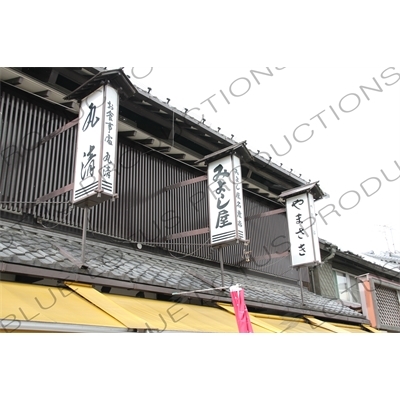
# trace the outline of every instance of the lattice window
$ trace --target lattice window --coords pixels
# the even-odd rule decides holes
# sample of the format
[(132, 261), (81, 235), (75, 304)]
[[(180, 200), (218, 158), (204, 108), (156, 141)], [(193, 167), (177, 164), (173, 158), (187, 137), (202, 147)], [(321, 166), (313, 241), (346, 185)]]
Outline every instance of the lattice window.
[(379, 315), (380, 321), (382, 325), (392, 326), (395, 327), (400, 328), (400, 305), (398, 291), (385, 287), (380, 286), (376, 288), (376, 296)]

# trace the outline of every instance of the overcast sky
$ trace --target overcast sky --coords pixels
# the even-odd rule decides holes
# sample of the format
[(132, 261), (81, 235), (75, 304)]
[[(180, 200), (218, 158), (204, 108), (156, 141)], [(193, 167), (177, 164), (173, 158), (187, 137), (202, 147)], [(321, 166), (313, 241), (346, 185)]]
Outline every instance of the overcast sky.
[(311, 182), (317, 181), (330, 197), (316, 202), (318, 231), (320, 237), (336, 244), (342, 249), (359, 253), (371, 250), (380, 251), (400, 249), (400, 67), (376, 67), (372, 68), (274, 67), (244, 68), (228, 67), (192, 68), (123, 67), (134, 84), (144, 89), (152, 88), (151, 94), (163, 101), (170, 97), (170, 105), (180, 110), (194, 109), (188, 113), (197, 119), (206, 118), (205, 124), (215, 129), (221, 128), (220, 132), (238, 142), (246, 140), (249, 149), (260, 152), (267, 159), (271, 156), (273, 162)]
[[(369, 68), (311, 68), (289, 67), (279, 71), (271, 67), (274, 77), (260, 76), (258, 85), (249, 71), (267, 68), (156, 68), (144, 80), (133, 77), (130, 66), (124, 68), (135, 84), (143, 88), (152, 87), (152, 94), (164, 100), (169, 96), (171, 105), (179, 109), (199, 107), (212, 127), (221, 127), (221, 133), (238, 141), (247, 140), (250, 150), (272, 153), (273, 161), (299, 173), (307, 180), (318, 181), (330, 198), (316, 202), (317, 211), (333, 203), (341, 215), (332, 214), (326, 217), (327, 225), (318, 218), (319, 236), (352, 251), (387, 250), (388, 246), (380, 226), (387, 225), (394, 229), (396, 247), (400, 251), (400, 180), (387, 182), (380, 170), (393, 180), (400, 175), (395, 161), (400, 164), (400, 81), (394, 84), (397, 77), (384, 79), (380, 76), (387, 66)], [(349, 64), (370, 64), (398, 57), (399, 24), (396, 1), (346, 1), (324, 2), (315, 1), (274, 2), (262, 1), (232, 2), (137, 2), (130, 8), (116, 1), (105, 11), (89, 2), (70, 2), (63, 9), (61, 22), (59, 13), (52, 18), (51, 11), (54, 7), (45, 6), (46, 23), (38, 23), (41, 2), (24, 2), (21, 18), (15, 19), (15, 3), (3, 2), (3, 30), (2, 53), (9, 66), (40, 63), (44, 65), (104, 65), (106, 60), (156, 60), (165, 64), (224, 63), (239, 63), (262, 58), (295, 60), (299, 63), (338, 65)], [(269, 394), (296, 395), (304, 380), (304, 373), (291, 374), (291, 386), (285, 376), (276, 372), (288, 367), (288, 359), (296, 371), (313, 371), (315, 379), (324, 378), (338, 369), (335, 363), (316, 364), (313, 358), (293, 357), (298, 347), (297, 335), (268, 337), (268, 346), (263, 336), (254, 335), (251, 340), (225, 335), (196, 335), (196, 348), (189, 353), (181, 336), (145, 335), (134, 339), (143, 346), (133, 346), (129, 335), (117, 340), (104, 341), (111, 344), (114, 364), (108, 372), (108, 380), (119, 385), (86, 385), (88, 391), (102, 397), (130, 392), (132, 375), (146, 384), (134, 388), (136, 393), (164, 395), (169, 392), (177, 399), (187, 397), (187, 383), (198, 389), (198, 376), (218, 354), (231, 354), (233, 349), (241, 365), (254, 365), (259, 359), (268, 360), (261, 369), (240, 368), (242, 381), (255, 382), (268, 376)], [(27, 347), (22, 347), (20, 336), (4, 335), (14, 343), (4, 346), (8, 384), (2, 390), (24, 389), (20, 384), (22, 374), (14, 373), (17, 368), (26, 367), (27, 393), (43, 376), (36, 376), (35, 371), (46, 371), (48, 381), (73, 367), (74, 359), (65, 360), (49, 371), (47, 357), (38, 357), (36, 345), (26, 336)], [(305, 335), (301, 340), (317, 354), (324, 352), (325, 358), (334, 358), (336, 349), (351, 353), (365, 339), (364, 345), (370, 349), (368, 363), (359, 363), (352, 371), (353, 382), (363, 380), (369, 371), (363, 368), (381, 360), (384, 351), (396, 354), (395, 335), (373, 341), (370, 336), (332, 336)], [(378, 396), (391, 395), (396, 388), (397, 369), (385, 369), (381, 374), (385, 385), (370, 385), (369, 391)], [(185, 368), (173, 361), (170, 368), (163, 368), (156, 380), (146, 371), (158, 369), (153, 360), (161, 357), (166, 360), (189, 359), (201, 368)], [(253, 394), (255, 385), (221, 385), (221, 395), (246, 396)], [(244, 96), (233, 97), (229, 90), (232, 83), (243, 76), (251, 81), (251, 88)], [(360, 107), (349, 113), (340, 111), (340, 99), (354, 92), (360, 97)], [(360, 204), (349, 210), (341, 210), (339, 203), (341, 196), (352, 190), (360, 194)], [(380, 180), (382, 188), (369, 198), (359, 185), (373, 176)], [(360, 89), (361, 85), (374, 87), (374, 76), (382, 88), (382, 92), (369, 92), (369, 102)], [(298, 130), (298, 140), (308, 139), (307, 128), (315, 130), (313, 137), (302, 144), (293, 139), (293, 129), (304, 123), (311, 124)], [(92, 368), (85, 369), (86, 383), (98, 378), (95, 354)], [(348, 397), (359, 394), (359, 387), (346, 380), (342, 385)], [(218, 380), (232, 382), (232, 368), (219, 368)], [(270, 147), (286, 152), (285, 134), (294, 147), (286, 156), (277, 156)], [(349, 208), (355, 204), (358, 195), (351, 193), (342, 198), (343, 206)], [(49, 31), (57, 41), (50, 51), (38, 51), (41, 45), (49, 42)], [(73, 349), (80, 349), (82, 337), (72, 336), (66, 339)], [(238, 94), (246, 92), (245, 79), (232, 85), (233, 92)], [(357, 97), (350, 96), (343, 99), (342, 108), (351, 110)], [(204, 386), (201, 394), (218, 396), (220, 391)], [(199, 104), (214, 94), (216, 113), (208, 103)], [(146, 75), (151, 68), (134, 68), (138, 77)], [(9, 35), (21, 25), (28, 35)], [(129, 356), (139, 361), (121, 369)], [(48, 348), (49, 338), (47, 334), (39, 351)], [(324, 128), (318, 118), (310, 119), (323, 111)], [(221, 96), (220, 89), (225, 93), (230, 104)], [(333, 108), (341, 120), (336, 119), (329, 106)], [(87, 62), (88, 57), (98, 57), (97, 61)], [(64, 29), (65, 21), (75, 29)], [(368, 181), (371, 193), (377, 189)]]

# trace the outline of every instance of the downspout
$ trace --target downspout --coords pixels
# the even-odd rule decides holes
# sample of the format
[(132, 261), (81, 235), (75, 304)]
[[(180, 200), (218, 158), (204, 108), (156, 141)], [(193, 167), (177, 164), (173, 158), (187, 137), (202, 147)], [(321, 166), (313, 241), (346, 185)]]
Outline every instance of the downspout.
[(338, 249), (338, 247), (334, 245), (333, 245), (331, 246), (330, 247), (330, 255), (325, 258), (322, 262), (323, 263), (324, 263), (334, 258)]

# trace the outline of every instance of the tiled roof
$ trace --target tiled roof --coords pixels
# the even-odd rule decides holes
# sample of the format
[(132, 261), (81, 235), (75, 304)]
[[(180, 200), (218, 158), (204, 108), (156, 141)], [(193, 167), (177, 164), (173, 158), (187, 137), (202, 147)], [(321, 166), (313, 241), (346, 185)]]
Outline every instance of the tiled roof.
[[(79, 261), (81, 254), (81, 239), (63, 234), (25, 226), (0, 220), (0, 262), (12, 263), (22, 265), (76, 273), (87, 273), (94, 276), (144, 284), (171, 289), (171, 293), (178, 291), (188, 291), (210, 289), (209, 281), (217, 287), (221, 286), (221, 276), (219, 268), (201, 265), (183, 260), (178, 260), (128, 248), (87, 239), (86, 250), (86, 260), (85, 265), (89, 268), (85, 272), (81, 270), (74, 260)], [(245, 290), (246, 300), (260, 303), (266, 306), (271, 305), (304, 309), (322, 312), (331, 317), (337, 315), (365, 319), (361, 314), (335, 301), (304, 290), (304, 296), (305, 308), (301, 304), (301, 294), (299, 286), (276, 282), (264, 277), (246, 275), (242, 273), (227, 271), (225, 275), (225, 286), (240, 284)], [(212, 294), (228, 298), (229, 293), (213, 290)]]
[(398, 252), (393, 253), (391, 252), (381, 252), (377, 254), (376, 255), (373, 251), (371, 252), (364, 253), (363, 252), (362, 257), (368, 260), (375, 260), (373, 261), (379, 264), (379, 265), (386, 266), (391, 269), (395, 268), (398, 265), (400, 265), (400, 253)]

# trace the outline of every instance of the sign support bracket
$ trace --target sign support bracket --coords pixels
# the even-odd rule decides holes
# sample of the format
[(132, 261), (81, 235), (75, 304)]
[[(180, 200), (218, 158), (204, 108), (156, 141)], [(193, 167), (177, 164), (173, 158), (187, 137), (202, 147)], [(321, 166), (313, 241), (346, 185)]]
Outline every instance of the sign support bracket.
[(87, 232), (88, 220), (88, 207), (84, 207), (84, 219), (83, 223), (82, 242), (82, 253), (81, 258), (83, 266), (85, 263), (86, 243)]
[(219, 247), (218, 252), (219, 252), (219, 256), (221, 272), (221, 286), (224, 287), (224, 265), (223, 260), (222, 247)]
[(300, 285), (301, 301), (302, 306), (305, 306), (304, 297), (304, 290), (303, 283), (301, 275), (301, 268), (298, 268), (299, 276)]

